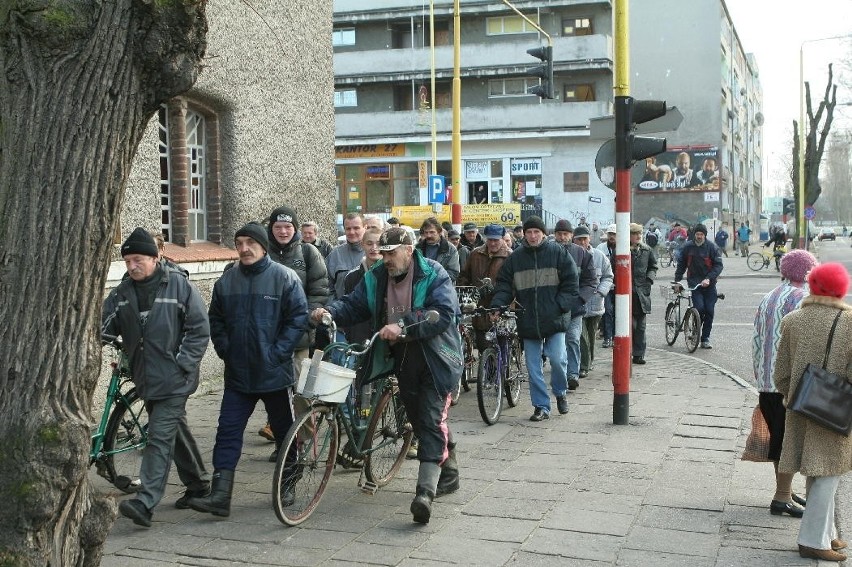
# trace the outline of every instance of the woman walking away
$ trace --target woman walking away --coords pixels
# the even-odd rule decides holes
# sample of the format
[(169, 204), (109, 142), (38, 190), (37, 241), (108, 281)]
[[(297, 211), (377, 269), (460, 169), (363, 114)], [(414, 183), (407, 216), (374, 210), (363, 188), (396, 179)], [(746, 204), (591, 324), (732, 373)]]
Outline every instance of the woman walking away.
[[(779, 392), (783, 394), (786, 406), (797, 387), (807, 364), (819, 366), (824, 363), (827, 370), (851, 381), (852, 373), (852, 307), (842, 301), (849, 288), (850, 280), (845, 268), (840, 263), (828, 263), (813, 268), (808, 277), (810, 296), (802, 301), (801, 308), (785, 316), (781, 325), (781, 336), (773, 378)], [(798, 545), (800, 557), (840, 562), (847, 556), (839, 551), (847, 546), (845, 541), (838, 539), (834, 523), (835, 507), (835, 495), (841, 476), (852, 469), (852, 438), (828, 430), (796, 412), (786, 411), (784, 440), (778, 472), (791, 474), (797, 472), (807, 477), (807, 503), (799, 530)], [(829, 343), (829, 334), (837, 319), (833, 340)]]

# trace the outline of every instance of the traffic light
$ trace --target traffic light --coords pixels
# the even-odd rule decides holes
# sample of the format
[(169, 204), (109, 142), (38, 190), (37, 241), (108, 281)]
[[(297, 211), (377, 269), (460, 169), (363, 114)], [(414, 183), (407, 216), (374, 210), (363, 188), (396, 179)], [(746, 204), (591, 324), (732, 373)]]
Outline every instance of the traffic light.
[(626, 97), (616, 97), (615, 119), (617, 131), (616, 138), (616, 157), (623, 159), (615, 165), (621, 169), (630, 169), (635, 162), (662, 153), (666, 151), (666, 138), (661, 138), (635, 135), (634, 131), (637, 124), (641, 124), (666, 115), (666, 102), (651, 100), (635, 100), (631, 97)]
[(783, 205), (782, 210), (782, 214), (786, 215), (795, 214), (795, 210), (796, 206), (794, 199), (785, 197), (784, 196), (782, 201)]
[(553, 69), (552, 50), (552, 46), (543, 46), (526, 50), (528, 54), (541, 60), (544, 64), (530, 70), (530, 75), (539, 77), (541, 80), (541, 84), (529, 88), (527, 92), (530, 94), (534, 94), (544, 99), (554, 99)]

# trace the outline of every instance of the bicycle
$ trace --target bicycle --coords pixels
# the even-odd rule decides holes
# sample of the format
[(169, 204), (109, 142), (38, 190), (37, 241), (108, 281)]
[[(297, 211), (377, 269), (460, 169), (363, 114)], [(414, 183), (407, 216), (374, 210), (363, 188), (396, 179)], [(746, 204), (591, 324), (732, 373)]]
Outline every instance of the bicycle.
[(132, 382), (127, 358), (121, 347), (121, 338), (105, 335), (102, 339), (102, 344), (113, 348), (115, 357), (111, 364), (112, 371), (101, 416), (97, 427), (91, 436), (90, 465), (95, 465), (97, 474), (108, 481), (121, 491), (129, 494), (137, 492), (141, 487), (139, 473), (143, 449), (147, 443), (148, 416), (144, 402), (137, 394), (135, 387), (128, 387)]
[(665, 268), (669, 267), (673, 264), (677, 263), (675, 252), (677, 245), (675, 242), (665, 242), (664, 247), (660, 254), (659, 261), (660, 265)]
[(493, 308), (477, 308), (474, 313), (480, 315), (499, 313), (500, 317), (486, 333), (485, 338), (488, 346), (480, 356), (477, 383), (477, 397), (480, 414), (486, 424), (493, 425), (499, 420), (502, 410), (502, 400), (504, 393), (509, 407), (515, 407), (519, 401), (522, 382), (526, 380), (526, 369), (521, 341), (516, 332), (516, 314), (507, 307), (495, 307)]
[(759, 271), (764, 268), (768, 268), (772, 260), (775, 260), (776, 271), (780, 271), (780, 259), (787, 251), (786, 247), (781, 247), (771, 250), (766, 247), (759, 252), (753, 252), (747, 256), (747, 266), (754, 271)]
[[(675, 281), (668, 284), (660, 284), (661, 295), (668, 301), (665, 314), (665, 337), (668, 345), (673, 346), (682, 331), (688, 352), (692, 353), (698, 348), (702, 327), (702, 321), (698, 309), (693, 306), (691, 293), (700, 287), (700, 283), (691, 288), (685, 288)], [(684, 299), (688, 303), (681, 319), (681, 303)], [(721, 293), (716, 296), (721, 300), (725, 300), (725, 295)]]
[[(315, 353), (314, 360), (304, 362), (296, 392), (310, 400), (310, 410), (295, 421), (284, 438), (273, 475), (272, 499), (274, 511), (281, 522), (289, 526), (296, 526), (307, 520), (320, 503), (337, 462), (342, 427), (348, 439), (346, 451), (351, 458), (364, 460), (359, 487), (366, 492), (372, 493), (392, 480), (404, 461), (414, 433), (398, 394), (398, 385), (394, 377), (383, 377), (373, 382), (369, 405), (365, 407), (361, 400), (361, 387), (351, 387), (358, 371), (366, 361), (366, 355), (378, 339), (378, 332), (362, 345), (336, 341), (326, 347), (322, 353)], [(429, 311), (421, 322), (436, 322), (439, 316), (436, 311)], [(323, 321), (335, 333), (337, 327), (329, 317)]]
[(474, 337), (474, 330), (472, 324), (472, 312), (475, 308), (480, 298), (480, 289), (474, 286), (456, 286), (456, 290), (462, 315), (459, 325), (459, 330), (462, 340), (463, 368), (459, 386), (455, 389), (451, 398), (451, 404), (456, 405), (462, 388), (467, 393), (471, 388), (470, 384), (474, 366), (476, 363)]

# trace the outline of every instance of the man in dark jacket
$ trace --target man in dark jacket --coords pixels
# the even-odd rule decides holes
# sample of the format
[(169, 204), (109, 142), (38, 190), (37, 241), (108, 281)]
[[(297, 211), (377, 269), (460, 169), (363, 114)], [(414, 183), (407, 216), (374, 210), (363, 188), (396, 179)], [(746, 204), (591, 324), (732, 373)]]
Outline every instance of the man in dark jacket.
[(200, 294), (184, 274), (158, 260), (159, 250), (151, 235), (140, 227), (135, 229), (120, 248), (129, 274), (106, 298), (102, 316), (102, 333), (109, 336), (121, 336), (137, 392), (144, 401), (148, 415), (148, 442), (143, 452), (140, 474), (141, 489), (135, 498), (120, 502), (119, 511), (138, 525), (150, 527), (153, 509), (163, 497), (172, 459), (176, 466), (181, 480), (187, 488), (185, 494), (175, 503), (178, 508), (185, 509), (187, 500), (193, 496), (203, 496), (209, 492), (209, 476), (204, 468), (199, 451), (186, 421), (186, 400), (198, 387), (198, 367), (208, 344), (210, 329)]
[(459, 274), (460, 268), (459, 255), (457, 249), (452, 245), (442, 235), (442, 228), (438, 220), (434, 217), (429, 217), (423, 221), (420, 230), (420, 234), (421, 240), (416, 246), (423, 256), (439, 263), (447, 272), (454, 284)]
[(525, 358), (529, 378), (531, 399), (534, 410), (531, 421), (549, 419), (551, 404), (541, 365), (542, 343), (551, 368), (551, 388), (557, 401), (557, 408), (560, 414), (568, 413), (565, 335), (573, 312), (582, 309), (578, 289), (578, 271), (574, 261), (560, 244), (545, 239), (545, 224), (539, 216), (531, 216), (523, 223), (524, 239), (521, 246), (508, 256), (499, 272), (492, 307), (507, 306), (515, 299), (523, 310), (518, 317), (517, 330), (524, 343)]
[[(418, 458), (420, 463), (415, 497), (410, 507), (415, 523), (429, 523), (433, 498), (458, 490), (459, 483), (454, 444), (446, 420), (451, 398), (450, 393), (460, 379), (462, 369), (461, 340), (458, 329), (459, 307), (455, 289), (446, 271), (436, 262), (426, 259), (416, 250), (408, 233), (403, 228), (392, 228), (382, 234), (378, 245), (384, 260), (375, 264), (353, 291), (327, 306), (312, 313), (314, 320), (320, 320), (326, 310), (338, 324), (349, 325), (369, 319), (382, 340), (370, 351), (373, 373), (394, 373), (397, 377), (401, 397), (409, 420), (419, 441)], [(439, 314), (438, 322), (427, 322), (426, 313), (433, 310)]]
[(637, 364), (645, 364), (646, 338), (646, 315), (651, 312), (651, 300), (650, 295), (657, 270), (657, 259), (652, 249), (641, 241), (644, 228), (640, 223), (630, 223), (630, 242), (632, 274), (632, 363)]
[(700, 285), (692, 294), (693, 306), (698, 310), (702, 320), (701, 348), (712, 349), (710, 338), (714, 317), (715, 306), (718, 296), (716, 285), (717, 280), (723, 269), (723, 264), (721, 254), (717, 246), (706, 239), (707, 229), (704, 224), (697, 224), (693, 230), (693, 240), (686, 244), (678, 262), (674, 278), (675, 282), (680, 282), (685, 272), (687, 279), (687, 283), (690, 288)]
[(212, 493), (206, 498), (191, 498), (188, 505), (195, 510), (221, 516), (229, 516), (235, 468), (241, 455), (244, 430), (259, 399), (263, 401), (278, 448), (293, 421), (290, 392), (294, 382), (293, 353), (308, 327), (308, 310), (306, 296), (297, 274), (289, 268), (271, 261), (267, 253), (268, 242), (266, 229), (258, 223), (249, 223), (235, 233), (235, 246), (240, 256), (238, 265), (226, 271), (215, 284), (209, 310), (212, 342), (217, 355), (225, 361), (224, 388), (213, 455)]
[(301, 222), (300, 233), (302, 241), (313, 245), (319, 250), (324, 260), (331, 252), (334, 247), (327, 241), (319, 237), (319, 228), (317, 223), (309, 220)]
[(466, 247), (471, 250), (484, 244), (484, 241), (481, 235), (479, 234), (477, 225), (473, 222), (468, 222), (463, 225), (463, 235), (461, 241), (461, 245)]
[[(268, 254), (271, 260), (291, 268), (299, 277), (308, 302), (308, 311), (326, 305), (329, 295), (328, 279), (325, 262), (317, 248), (301, 241), (297, 228), (296, 210), (288, 206), (281, 206), (272, 211), (270, 215), (267, 235), (269, 242)], [(294, 365), (294, 373), (298, 377), (302, 367), (302, 361), (309, 357), (309, 350), (314, 338), (314, 329), (309, 329), (300, 340), (293, 355)], [(268, 423), (258, 433), (267, 439), (275, 440)], [(277, 459), (277, 453), (273, 452), (269, 460), (274, 463)], [(298, 413), (303, 408), (297, 408)]]

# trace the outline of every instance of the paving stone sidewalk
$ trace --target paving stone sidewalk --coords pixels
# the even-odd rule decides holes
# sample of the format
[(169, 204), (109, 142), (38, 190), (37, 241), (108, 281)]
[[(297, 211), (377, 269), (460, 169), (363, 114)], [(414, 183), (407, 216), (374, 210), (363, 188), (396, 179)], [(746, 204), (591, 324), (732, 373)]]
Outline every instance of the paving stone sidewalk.
[[(266, 418), (259, 406), (246, 433), (244, 453), (238, 468), (231, 517), (221, 519), (172, 506), (182, 490), (173, 471), (165, 500), (155, 509), (153, 528), (143, 529), (120, 517), (108, 537), (103, 566), (218, 565), (498, 565), (669, 566), (814, 565), (818, 562), (799, 558), (795, 547), (799, 520), (770, 515), (768, 507), (774, 491), (772, 464), (740, 461), (756, 395), (724, 373), (683, 355), (653, 351), (646, 366), (634, 366), (630, 403), (630, 426), (612, 425), (611, 350), (603, 350), (596, 370), (570, 396), (570, 413), (537, 424), (527, 420), (531, 412), (526, 385), (518, 408), (506, 409), (497, 425), (487, 426), (479, 419), (475, 391), (465, 393), (451, 413), (451, 426), (458, 443), (462, 489), (435, 502), (432, 520), (426, 527), (413, 523), (409, 511), (417, 470), (415, 461), (407, 461), (397, 478), (372, 496), (358, 490), (359, 473), (337, 468), (321, 505), (302, 527), (287, 527), (277, 521), (270, 502), (272, 463), (266, 462), (273, 446), (255, 434)], [(217, 393), (191, 398), (188, 418), (209, 464), (221, 396)], [(797, 476), (793, 488), (804, 493), (803, 479)]]

